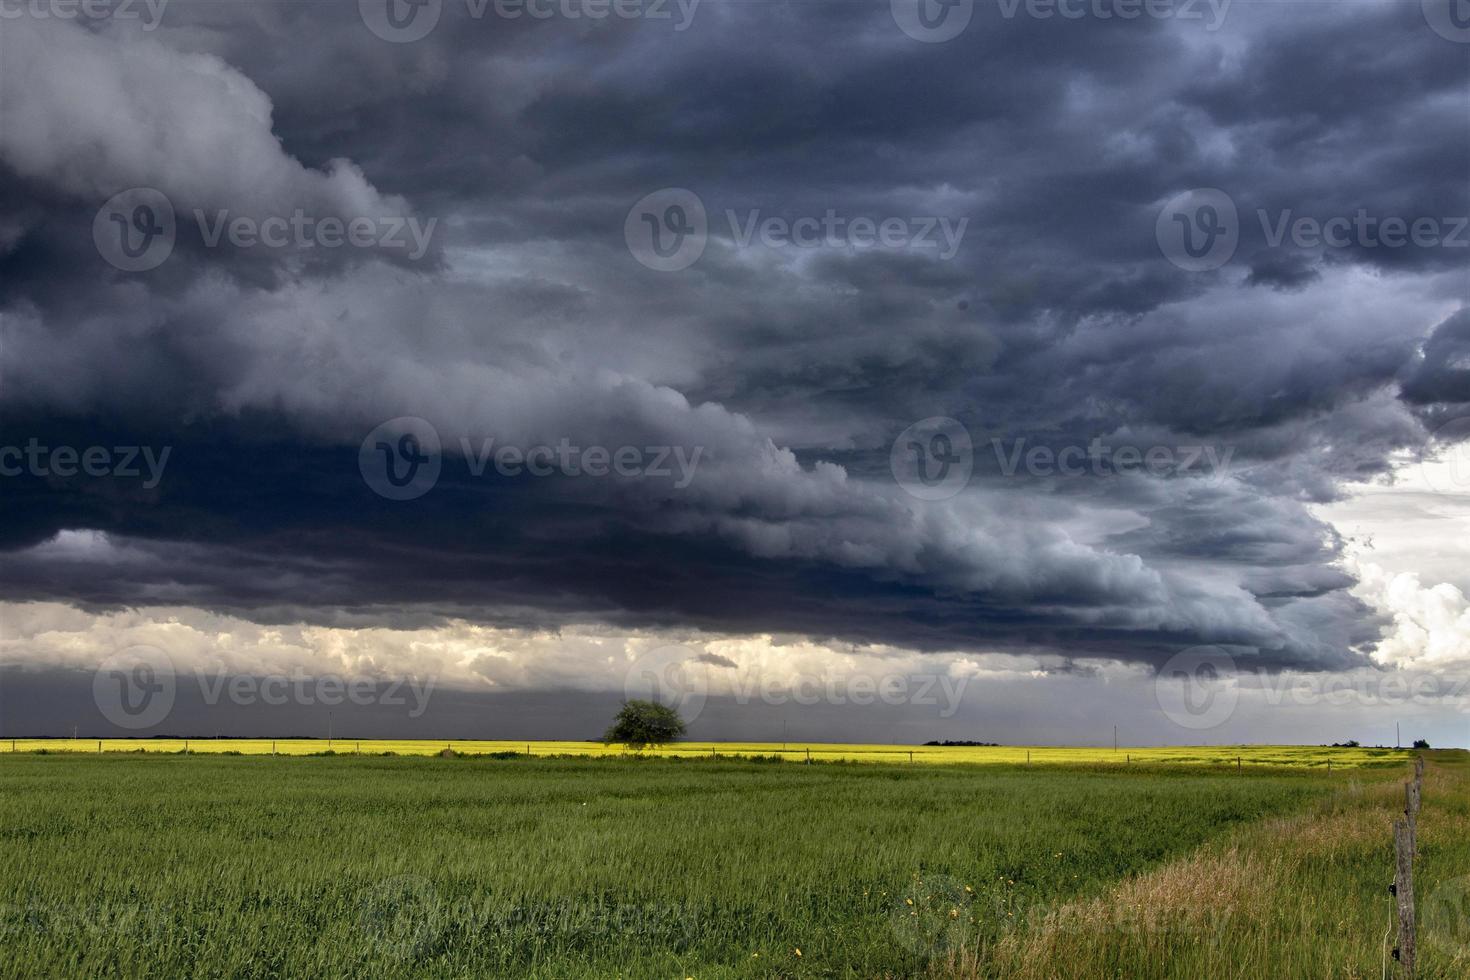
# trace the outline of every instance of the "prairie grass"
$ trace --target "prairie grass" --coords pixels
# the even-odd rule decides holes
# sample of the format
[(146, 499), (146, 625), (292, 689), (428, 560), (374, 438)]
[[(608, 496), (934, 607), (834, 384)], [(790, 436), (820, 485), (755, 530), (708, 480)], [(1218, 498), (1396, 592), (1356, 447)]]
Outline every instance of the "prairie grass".
[[(1033, 909), (1078, 907), (1085, 925), (1115, 915), (1097, 901), (1183, 910), (1188, 926), (1204, 907), (1249, 917), (1264, 880), (1333, 886), (1274, 913), (1258, 941), (1284, 942), (1310, 928), (1313, 945), (1358, 943), (1363, 951), (1337, 949), (1342, 963), (1375, 958), (1386, 861), (1368, 823), (1357, 840), (1358, 809), (1377, 798), (1358, 775), (1309, 769), (1120, 765), (1091, 766), (774, 765), (742, 760), (209, 755), (0, 753), (0, 977), (340, 977), (892, 977), (985, 975), (1008, 955), (1070, 957), (1094, 952), (1029, 932)], [(1451, 818), (1436, 810), (1425, 826), (1426, 885), (1467, 870)], [(1301, 856), (1286, 860), (1253, 846), (1250, 827), (1295, 834), (1292, 814), (1343, 819), (1341, 839), (1300, 826)], [(1145, 932), (1135, 946), (1115, 937), (1099, 944), (1096, 970), (1058, 975), (1135, 976), (1124, 955), (1157, 956), (1162, 946)], [(1187, 963), (1214, 964), (1202, 933)], [(1206, 860), (1197, 856), (1221, 838), (1237, 842)], [(1361, 935), (1359, 911), (1378, 931)], [(1330, 917), (1344, 892), (1342, 923)]]

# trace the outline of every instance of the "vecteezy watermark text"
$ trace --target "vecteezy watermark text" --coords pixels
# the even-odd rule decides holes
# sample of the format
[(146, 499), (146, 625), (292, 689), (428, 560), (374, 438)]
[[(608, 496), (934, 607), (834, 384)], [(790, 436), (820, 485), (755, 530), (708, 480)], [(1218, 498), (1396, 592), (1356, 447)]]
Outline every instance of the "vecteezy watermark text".
[[(689, 29), (701, 0), (463, 0), (465, 17), (477, 22), (489, 16), (506, 21), (535, 20), (601, 21), (609, 19), (672, 22), (676, 33)], [(369, 31), (383, 40), (395, 43), (410, 43), (427, 37), (440, 22), (447, 0), (358, 0), (359, 14)]]
[(1242, 670), (1235, 656), (1222, 646), (1205, 645), (1187, 648), (1174, 655), (1159, 668), (1154, 680), (1154, 696), (1166, 717), (1180, 727), (1194, 731), (1220, 727), (1234, 715), (1243, 695), (1249, 693), (1259, 705), (1273, 709), (1283, 705), (1344, 707), (1349, 705), (1368, 708), (1399, 705), (1440, 706), (1470, 702), (1470, 674), (1360, 670), (1347, 672), (1309, 673), (1267, 672), (1261, 669)]
[(32, 437), (22, 446), (10, 445), (0, 446), (0, 476), (11, 477), (23, 475), (68, 478), (78, 476), (141, 479), (144, 489), (154, 489), (161, 481), (172, 447), (165, 446), (157, 450), (150, 446), (49, 446)]
[[(957, 254), (969, 225), (968, 217), (938, 216), (882, 216), (844, 214), (833, 207), (824, 209), (821, 214), (796, 215), (772, 215), (755, 208), (743, 210), (725, 209), (722, 215), (728, 240), (737, 248), (862, 250), (876, 248), (920, 251), (948, 261)], [(704, 254), (710, 234), (710, 224), (703, 200), (687, 188), (664, 188), (640, 198), (626, 214), (624, 225), (625, 244), (638, 263), (656, 271), (679, 271), (692, 265)]]
[(650, 699), (677, 709), (687, 724), (698, 718), (710, 697), (720, 697), (742, 707), (755, 703), (771, 706), (796, 705), (808, 707), (819, 705), (868, 707), (878, 705), (934, 709), (937, 718), (948, 719), (959, 710), (970, 676), (897, 670), (889, 672), (845, 671), (839, 673), (802, 671), (769, 674), (759, 669), (742, 670), (725, 657), (698, 652), (680, 643), (652, 649), (633, 660), (624, 673), (624, 695), (630, 699)]
[(1141, 471), (1153, 476), (1181, 475), (1207, 471), (1217, 478), (1226, 476), (1235, 447), (1226, 447), (1223, 452), (1211, 445), (1152, 446), (1145, 448), (1132, 445), (1112, 446), (1100, 437), (1094, 437), (1086, 446), (1072, 445), (1057, 447), (1038, 445), (1027, 448), (1025, 437), (1012, 441), (1009, 447), (1000, 439), (990, 440), (1002, 475), (1010, 477), (1022, 471), (1031, 476), (1109, 476)]
[[(1254, 212), (1265, 248), (1291, 247), (1312, 251), (1330, 249), (1470, 248), (1470, 216), (1425, 216), (1379, 215), (1360, 207), (1351, 213), (1325, 216), (1301, 215), (1291, 208), (1272, 210), (1257, 207)], [(1219, 188), (1198, 188), (1175, 195), (1161, 208), (1155, 224), (1155, 238), (1162, 254), (1175, 266), (1190, 272), (1216, 270), (1230, 261), (1239, 246), (1243, 229), (1235, 200)]]
[(937, 250), (938, 258), (950, 260), (957, 252), (969, 222), (965, 216), (955, 220), (943, 216), (870, 218), (865, 216), (847, 217), (830, 208), (821, 217), (809, 216), (790, 219), (777, 216), (762, 216), (760, 209), (751, 209), (743, 214), (727, 209), (724, 214), (735, 244), (743, 249), (755, 242), (765, 247), (828, 248), (840, 249), (882, 247), (892, 249), (908, 248)]
[[(434, 676), (390, 678), (311, 672), (296, 667), (287, 673), (233, 674), (220, 666), (211, 671), (190, 674), (199, 689), (199, 701), (210, 708), (226, 703), (238, 706), (331, 706), (344, 705), (406, 708), (408, 718), (422, 717), (437, 682)], [(154, 727), (164, 721), (174, 708), (182, 679), (167, 651), (141, 643), (112, 654), (99, 665), (93, 677), (93, 701), (106, 719), (121, 728), (138, 730)]]
[(205, 705), (214, 706), (224, 702), (239, 706), (265, 705), (332, 706), (348, 704), (364, 707), (369, 706), (408, 707), (407, 718), (418, 718), (424, 713), (436, 682), (432, 676), (422, 681), (415, 678), (402, 678), (385, 681), (373, 677), (309, 673), (298, 668), (287, 674), (247, 675), (231, 675), (222, 670), (196, 675)]
[[(1206, 31), (1215, 31), (1221, 27), (1233, 0), (993, 0), (1002, 18), (1011, 21), (1021, 16), (1037, 20), (1067, 20), (1130, 21), (1139, 19), (1202, 22)], [(927, 43), (939, 43), (955, 39), (969, 27), (974, 17), (977, 0), (890, 0), (890, 12), (899, 29), (910, 38)]]
[[(424, 221), (413, 215), (317, 215), (297, 207), (287, 214), (243, 215), (223, 209), (191, 211), (200, 246), (207, 249), (294, 251), (353, 249), (419, 262), (429, 251), (439, 220), (433, 216)], [(172, 254), (179, 238), (179, 219), (169, 197), (154, 188), (140, 187), (122, 191), (105, 202), (93, 219), (94, 246), (105, 261), (124, 272), (145, 272), (161, 266)]]
[(598, 937), (615, 937), (624, 942), (656, 940), (681, 944), (697, 934), (700, 923), (694, 906), (674, 904), (605, 904), (597, 900), (537, 899), (480, 891), (451, 898), (440, 896), (432, 881), (420, 875), (405, 874), (384, 879), (360, 890), (356, 896), (357, 928), (365, 940), (378, 951), (400, 959), (412, 959), (429, 951), (444, 931), (495, 941), (499, 949), (540, 950), (549, 939), (586, 940)]
[(99, 22), (104, 20), (141, 21), (141, 31), (150, 32), (158, 27), (170, 0), (0, 0), (0, 22), (25, 18)]
[[(1153, 476), (1210, 476), (1218, 480), (1228, 476), (1235, 449), (1206, 444), (1141, 446), (1132, 444), (1114, 445), (1099, 435), (1085, 444), (1029, 444), (1026, 436), (1008, 442), (997, 437), (990, 440), (999, 474), (1008, 478), (1023, 474), (1032, 477), (1108, 477), (1140, 472)], [(890, 468), (897, 484), (915, 498), (933, 501), (947, 499), (963, 491), (972, 477), (976, 461), (973, 443), (967, 427), (954, 418), (936, 416), (914, 423), (898, 435), (890, 449)]]
[[(667, 480), (676, 491), (686, 489), (693, 481), (705, 449), (701, 446), (664, 445), (624, 446), (581, 445), (564, 436), (556, 442), (526, 446), (498, 443), (494, 437), (479, 438), (461, 437), (457, 443), (469, 477), (482, 478), (492, 469), (502, 477), (610, 477)], [(429, 492), (440, 477), (444, 457), (438, 432), (432, 424), (419, 417), (401, 417), (382, 423), (366, 436), (359, 450), (359, 469), (366, 484), (377, 494), (391, 500), (410, 500)]]
[(298, 208), (288, 216), (271, 216), (262, 218), (240, 215), (232, 216), (228, 210), (216, 210), (212, 215), (196, 209), (193, 213), (205, 247), (216, 248), (222, 240), (237, 248), (316, 248), (333, 249), (343, 247), (399, 251), (410, 260), (417, 261), (428, 251), (438, 219), (432, 217), (423, 222), (413, 216), (358, 217), (346, 218), (335, 216), (315, 217)]

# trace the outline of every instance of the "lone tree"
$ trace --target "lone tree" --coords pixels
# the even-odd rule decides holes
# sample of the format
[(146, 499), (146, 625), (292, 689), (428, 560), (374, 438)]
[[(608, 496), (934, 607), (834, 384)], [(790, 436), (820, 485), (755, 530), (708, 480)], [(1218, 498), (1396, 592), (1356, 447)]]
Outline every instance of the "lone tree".
[(686, 726), (676, 710), (653, 701), (636, 699), (625, 702), (603, 738), (605, 744), (622, 743), (635, 750), (640, 750), (649, 745), (658, 745), (673, 741), (686, 733)]

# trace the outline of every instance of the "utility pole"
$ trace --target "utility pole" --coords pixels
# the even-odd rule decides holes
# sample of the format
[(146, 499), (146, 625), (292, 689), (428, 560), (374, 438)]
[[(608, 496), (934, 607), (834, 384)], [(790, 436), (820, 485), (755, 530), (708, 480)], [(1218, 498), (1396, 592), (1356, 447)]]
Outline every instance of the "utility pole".
[(1396, 749), (1401, 747), (1401, 741), (1400, 726), (1397, 721), (1395, 726), (1396, 732)]
[(328, 735), (329, 749), (332, 747), (332, 712), (329, 710), (328, 717), (329, 727)]
[(1115, 754), (1118, 750), (1118, 741), (1117, 726), (1113, 725), (1113, 750)]

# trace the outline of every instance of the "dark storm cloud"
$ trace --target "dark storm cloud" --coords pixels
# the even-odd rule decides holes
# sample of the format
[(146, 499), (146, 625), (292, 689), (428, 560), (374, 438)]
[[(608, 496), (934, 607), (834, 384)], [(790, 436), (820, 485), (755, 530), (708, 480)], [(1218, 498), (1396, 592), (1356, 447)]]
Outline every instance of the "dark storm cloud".
[[(883, 4), (702, 4), (687, 31), (659, 22), (471, 19), (457, 2), (423, 41), (392, 45), (369, 32), (353, 4), (176, 3), (156, 32), (23, 20), (0, 33), (0, 324), (0, 428), (6, 444), (170, 446), (173, 457), (160, 485), (31, 474), (6, 479), (4, 595), (111, 606), (182, 602), (267, 619), (329, 621), (345, 608), (404, 623), (449, 616), (517, 624), (578, 620), (797, 633), (936, 649), (1043, 649), (1156, 663), (1193, 642), (1252, 648), (1266, 665), (1329, 667), (1357, 663), (1379, 627), (1336, 565), (1343, 543), (1303, 505), (1385, 470), (1392, 452), (1420, 445), (1436, 403), (1463, 401), (1466, 247), (1382, 243), (1384, 219), (1433, 219), (1442, 233), (1469, 212), (1464, 50), (1432, 33), (1410, 6), (1236, 5), (1220, 32), (1172, 21), (1059, 23), (978, 8), (973, 28), (944, 45), (905, 38)], [(505, 479), (470, 475), (459, 442), (674, 447), (705, 453), (696, 479)], [(390, 249), (207, 247), (190, 215), (223, 211), (257, 220), (302, 209), (318, 217), (438, 220), (428, 251), (413, 261)], [(741, 244), (741, 221), (826, 215), (966, 222), (951, 259), (918, 248), (766, 248)], [(933, 414), (960, 418), (975, 439), (975, 478), (964, 495), (932, 504), (904, 493), (889, 474), (889, 446), (909, 424)], [(179, 243), (156, 270), (128, 274), (104, 263), (92, 241), (92, 218), (114, 192), (156, 186), (180, 213)], [(444, 473), (430, 494), (402, 503), (376, 497), (358, 472), (358, 445), (378, 424), (403, 415), (427, 418), (444, 442)], [(664, 186), (695, 190), (710, 216), (710, 243), (692, 268), (664, 274), (639, 266), (622, 242), (631, 203)], [(1221, 188), (1239, 211), (1237, 257), (1216, 271), (1184, 272), (1162, 257), (1154, 226), (1164, 201), (1191, 187)], [(1106, 443), (1109, 465), (1073, 475), (1008, 468), (1009, 452), (1093, 447)], [(1222, 470), (1137, 472), (1113, 463), (1119, 449), (1213, 450)], [(1324, 245), (1278, 231), (1362, 213), (1377, 236)], [(62, 530), (103, 532), (72, 551), (51, 541)]]
[(1433, 405), (1437, 403), (1470, 403), (1470, 311), (1461, 311), (1438, 326), (1424, 345), (1422, 360), (1414, 366), (1403, 386), (1403, 396), (1405, 400), (1418, 405)]

